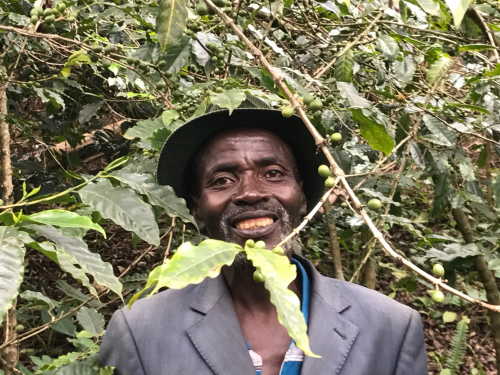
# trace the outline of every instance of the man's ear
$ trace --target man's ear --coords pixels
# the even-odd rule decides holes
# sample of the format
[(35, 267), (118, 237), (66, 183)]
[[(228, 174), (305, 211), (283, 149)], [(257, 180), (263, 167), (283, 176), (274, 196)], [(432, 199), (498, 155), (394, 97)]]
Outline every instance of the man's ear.
[(199, 197), (190, 194), (190, 198), (187, 203), (189, 209), (196, 222), (198, 225), (200, 232), (203, 234), (205, 230), (206, 226), (204, 222), (201, 218), (199, 214)]

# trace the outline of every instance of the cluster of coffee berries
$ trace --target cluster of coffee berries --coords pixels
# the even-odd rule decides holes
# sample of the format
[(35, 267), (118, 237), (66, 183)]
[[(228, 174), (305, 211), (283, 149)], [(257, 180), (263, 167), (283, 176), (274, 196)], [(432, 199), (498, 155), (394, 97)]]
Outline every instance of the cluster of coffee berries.
[(216, 63), (217, 68), (214, 72), (219, 75), (224, 73), (226, 65), (225, 60), (225, 56), (226, 50), (224, 46), (219, 46), (215, 43), (211, 42), (206, 42), (205, 46), (211, 53), (211, 58), (212, 62)]
[[(437, 285), (436, 284), (436, 289), (432, 292), (431, 296), (432, 300), (436, 302), (441, 303), (443, 302), (445, 297), (443, 293), (438, 289)], [(445, 271), (444, 267), (440, 264), (434, 264), (433, 268), (433, 272), (436, 277), (441, 278), (445, 275)]]
[(329, 167), (326, 165), (320, 165), (318, 168), (318, 172), (322, 177), (326, 178), (325, 183), (325, 187), (328, 189), (332, 188), (335, 184), (335, 179), (331, 176), (331, 172)]

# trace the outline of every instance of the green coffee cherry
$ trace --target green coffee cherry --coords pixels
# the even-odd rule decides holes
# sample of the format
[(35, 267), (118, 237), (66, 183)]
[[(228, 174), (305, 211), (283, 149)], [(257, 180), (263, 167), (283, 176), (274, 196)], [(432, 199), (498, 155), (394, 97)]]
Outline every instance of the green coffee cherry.
[(443, 293), (442, 292), (438, 290), (434, 290), (432, 293), (431, 297), (434, 302), (441, 303), (443, 302), (445, 297)]
[(245, 247), (252, 248), (255, 246), (255, 241), (251, 239), (248, 239), (245, 243)]
[(344, 203), (341, 203), (340, 207), (341, 205), (341, 208), (347, 208), (348, 206), (346, 202), (342, 202)]
[(288, 118), (292, 117), (294, 113), (294, 111), (293, 107), (287, 106), (282, 109), (282, 113), (283, 117)]
[(309, 105), (310, 103), (314, 101), (314, 97), (313, 95), (308, 93), (309, 94), (306, 94), (303, 98), (303, 102), (305, 105)]
[(375, 211), (376, 211), (380, 210), (381, 206), (381, 201), (378, 199), (371, 199), (367, 204), (367, 206), (370, 210)]
[(333, 142), (340, 142), (342, 139), (342, 135), (339, 133), (333, 133), (330, 138), (331, 138), (332, 143)]
[(435, 276), (440, 278), (444, 276), (445, 272), (445, 271), (444, 267), (440, 264), (434, 264), (433, 268), (433, 272)]
[(266, 280), (265, 279), (264, 275), (260, 272), (256, 270), (253, 275), (253, 278), (256, 283), (262, 283)]
[(257, 241), (255, 244), (254, 248), (259, 249), (266, 249), (266, 245), (264, 241)]
[(158, 90), (162, 90), (165, 89), (166, 85), (166, 83), (162, 80), (160, 81), (158, 81), (156, 85), (156, 87)]
[(273, 248), (272, 251), (274, 254), (281, 255), (281, 256), (285, 254), (285, 252), (283, 248), (278, 246), (277, 246)]
[(332, 177), (328, 177), (325, 181), (325, 187), (329, 189), (335, 186), (335, 179)]
[(314, 99), (309, 105), (309, 109), (310, 107), (311, 111), (318, 111), (322, 109), (323, 105), (321, 101), (317, 99)]
[(326, 178), (331, 176), (330, 168), (326, 165), (320, 165), (318, 168), (318, 172), (321, 176)]

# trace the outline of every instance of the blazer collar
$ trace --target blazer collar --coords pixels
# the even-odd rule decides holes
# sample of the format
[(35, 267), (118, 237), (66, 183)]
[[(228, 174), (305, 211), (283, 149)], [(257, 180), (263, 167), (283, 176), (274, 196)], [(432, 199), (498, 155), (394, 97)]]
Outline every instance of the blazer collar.
[[(245, 343), (243, 335), (225, 279), (221, 273), (216, 279), (207, 278), (199, 286), (191, 304), (192, 309), (203, 315), (199, 321), (187, 330), (189, 337), (201, 355), (216, 375), (227, 375), (242, 374), (254, 375), (255, 371)], [(310, 340), (310, 345), (313, 352), (322, 356), (321, 360), (305, 356), (301, 375), (332, 374), (338, 374), (359, 332), (358, 327), (340, 314), (349, 308), (350, 304), (346, 297), (342, 295), (336, 285), (338, 281), (322, 276), (309, 261), (299, 255), (293, 255), (305, 268), (311, 281), (312, 288), (310, 306), (308, 333)]]

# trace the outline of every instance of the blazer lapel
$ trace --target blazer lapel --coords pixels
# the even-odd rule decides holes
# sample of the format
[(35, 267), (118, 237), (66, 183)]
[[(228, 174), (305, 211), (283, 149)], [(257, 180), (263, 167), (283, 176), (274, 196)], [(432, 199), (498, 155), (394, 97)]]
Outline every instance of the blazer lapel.
[(312, 264), (303, 258), (297, 257), (306, 268), (312, 280), (312, 288), (308, 330), (308, 334), (311, 348), (314, 353), (323, 356), (320, 359), (305, 357), (301, 374), (304, 375), (334, 375), (339, 373), (359, 332), (359, 327), (342, 316), (341, 313), (348, 308), (350, 305), (346, 298), (336, 290), (335, 281), (331, 279), (321, 276), (312, 265)]
[(224, 278), (222, 274), (214, 279), (207, 279), (199, 285), (197, 295), (190, 307), (202, 315), (201, 319), (187, 330), (188, 335), (201, 356), (216, 375), (232, 375), (236, 374), (249, 375), (256, 375), (234, 307), (233, 303)]

